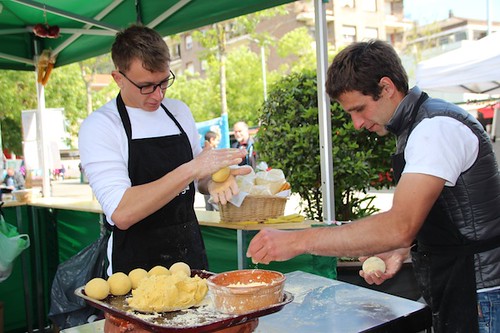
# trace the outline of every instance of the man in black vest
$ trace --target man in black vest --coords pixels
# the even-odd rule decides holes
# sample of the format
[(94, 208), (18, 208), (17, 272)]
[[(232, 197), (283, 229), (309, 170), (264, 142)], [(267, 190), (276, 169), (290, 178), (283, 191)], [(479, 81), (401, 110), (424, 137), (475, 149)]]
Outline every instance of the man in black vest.
[(386, 272), (359, 273), (369, 284), (380, 284), (394, 276), (407, 258), (411, 255), (423, 297), (432, 309), (434, 332), (500, 332), (500, 312), (497, 305), (500, 298), (500, 178), (496, 160), (489, 137), (480, 123), (465, 111), (451, 103), (429, 97), (417, 87), (409, 89), (407, 75), (394, 49), (387, 42), (371, 41), (351, 44), (337, 55), (329, 68), (326, 90), (331, 98), (338, 101), (351, 117), (355, 128), (367, 130), (381, 135), (394, 134), (397, 138), (396, 152), (393, 158), (394, 175), (397, 182), (391, 209), (339, 227), (327, 228), (313, 228), (301, 231), (262, 230), (252, 241), (246, 253), (256, 262), (283, 261), (304, 253), (329, 256), (360, 256), (361, 261), (374, 254), (385, 261)]

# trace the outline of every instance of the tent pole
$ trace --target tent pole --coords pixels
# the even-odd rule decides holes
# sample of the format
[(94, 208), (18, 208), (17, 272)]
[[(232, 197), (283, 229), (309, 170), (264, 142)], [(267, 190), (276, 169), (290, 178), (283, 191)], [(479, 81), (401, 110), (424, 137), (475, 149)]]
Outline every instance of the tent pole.
[(47, 156), (48, 156), (47, 143), (45, 139), (44, 123), (45, 105), (45, 101), (44, 86), (40, 83), (37, 82), (37, 88), (38, 102), (36, 116), (37, 133), (38, 143), (38, 147), (40, 168), (42, 171), (42, 193), (44, 198), (50, 197), (50, 176), (48, 171)]
[(328, 224), (332, 223), (335, 219), (334, 187), (333, 178), (332, 138), (331, 124), (330, 101), (325, 92), (326, 75), (328, 64), (327, 39), (326, 11), (325, 4), (326, 0), (314, 0), (315, 12), (315, 23), (317, 63), (317, 85), (318, 103), (320, 138), (321, 181), (322, 186), (323, 214), (323, 222)]

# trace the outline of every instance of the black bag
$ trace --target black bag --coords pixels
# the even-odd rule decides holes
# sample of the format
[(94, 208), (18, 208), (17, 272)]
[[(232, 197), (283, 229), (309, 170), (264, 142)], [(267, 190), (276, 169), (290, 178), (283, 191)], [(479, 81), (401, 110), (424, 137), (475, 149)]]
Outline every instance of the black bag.
[(108, 240), (111, 233), (101, 224), (100, 236), (98, 240), (91, 244), (69, 259), (58, 266), (53, 282), (51, 290), (51, 301), (50, 310), (48, 316), (59, 329), (63, 329), (88, 323), (89, 316), (101, 314), (100, 310), (86, 304), (85, 300), (75, 295), (75, 290), (83, 286), (91, 279), (97, 277), (105, 277), (105, 271), (107, 266), (106, 253)]

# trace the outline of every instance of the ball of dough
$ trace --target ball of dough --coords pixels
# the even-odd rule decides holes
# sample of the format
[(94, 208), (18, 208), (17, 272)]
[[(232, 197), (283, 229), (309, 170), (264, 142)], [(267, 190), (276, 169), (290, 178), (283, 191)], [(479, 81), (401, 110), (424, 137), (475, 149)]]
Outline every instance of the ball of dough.
[(383, 273), (385, 272), (386, 268), (385, 262), (381, 259), (379, 257), (373, 256), (374, 257), (370, 257), (363, 262), (362, 269), (365, 273), (371, 273), (369, 272), (379, 271)]
[(139, 283), (141, 280), (149, 275), (147, 271), (145, 269), (141, 268), (137, 268), (131, 271), (130, 271), (128, 275), (131, 281), (132, 287), (132, 289), (136, 289), (137, 288)]
[(131, 291), (132, 285), (130, 278), (125, 273), (121, 272), (117, 272), (117, 273), (112, 274), (108, 279), (111, 295), (112, 294), (116, 296), (124, 295)]
[(157, 265), (149, 270), (149, 272), (148, 272), (150, 276), (153, 275), (171, 275), (171, 273), (166, 267), (159, 265)]
[(95, 278), (91, 280), (86, 284), (84, 289), (87, 296), (94, 299), (101, 300), (107, 297), (109, 293), (110, 289), (109, 285), (107, 281), (101, 278)]
[(211, 176), (213, 181), (216, 182), (224, 182), (229, 176), (231, 172), (229, 167), (226, 167), (221, 169), (216, 172)]
[(189, 277), (191, 276), (191, 270), (188, 264), (187, 264), (183, 262), (176, 262), (169, 269), (172, 274), (182, 273)]

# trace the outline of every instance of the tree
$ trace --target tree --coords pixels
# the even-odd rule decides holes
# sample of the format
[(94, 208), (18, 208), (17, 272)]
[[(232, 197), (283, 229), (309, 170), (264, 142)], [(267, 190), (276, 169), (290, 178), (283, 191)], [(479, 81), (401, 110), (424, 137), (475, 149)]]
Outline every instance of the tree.
[[(226, 71), (227, 55), (227, 39), (239, 36), (249, 35), (251, 39), (255, 37), (255, 28), (262, 18), (272, 16), (284, 12), (284, 8), (273, 8), (263, 11), (238, 17), (234, 19), (213, 24), (211, 29), (205, 29), (193, 32), (193, 38), (197, 41), (204, 47), (205, 51), (200, 57), (216, 63), (219, 70), (219, 82), (220, 100), (221, 114), (228, 114), (227, 93), (226, 94), (227, 85)], [(259, 40), (264, 41), (264, 36)]]
[(22, 155), (23, 149), (22, 144), (21, 111), (24, 110), (36, 109), (37, 105), (37, 97), (35, 82), (35, 76), (33, 72), (29, 72), (6, 70), (0, 71), (0, 85), (3, 89), (0, 89), (0, 105), (2, 105), (0, 112), (0, 124), (2, 136), (2, 148), (6, 149), (19, 155)]
[[(266, 161), (273, 168), (278, 168), (283, 170), (292, 187), (292, 191), (300, 195), (304, 211), (309, 218), (315, 220), (323, 220), (322, 207), (319, 130), (317, 100), (316, 73), (312, 70), (301, 73), (293, 73), (279, 81), (272, 87), (267, 101), (262, 108), (260, 118), (260, 126), (256, 142), (256, 149), (259, 153), (259, 159)], [(334, 170), (334, 190), (336, 214), (335, 218), (341, 221), (350, 220), (371, 214), (378, 211), (371, 203), (375, 197), (365, 195), (370, 187), (380, 188), (391, 186), (390, 179), (385, 178), (390, 169), (388, 158), (395, 144), (394, 136), (378, 137), (366, 131), (360, 132), (355, 130), (348, 114), (335, 102), (331, 107), (332, 119), (332, 151)], [(380, 174), (384, 175), (384, 179), (379, 181)]]
[(209, 77), (202, 79), (199, 74), (191, 74), (188, 72), (177, 75), (174, 85), (166, 91), (166, 97), (180, 100), (187, 104), (190, 108), (196, 121), (203, 121), (215, 118), (220, 116), (220, 107), (218, 101), (218, 90), (214, 82)]
[(313, 68), (316, 64), (316, 54), (314, 46), (315, 42), (313, 38), (309, 33), (307, 27), (299, 27), (285, 34), (278, 42), (277, 52), (280, 57), (285, 58), (291, 55), (296, 57), (295, 61), (284, 63), (280, 71), (284, 73), (291, 71), (291, 70), (300, 72), (301, 71), (309, 68)]

